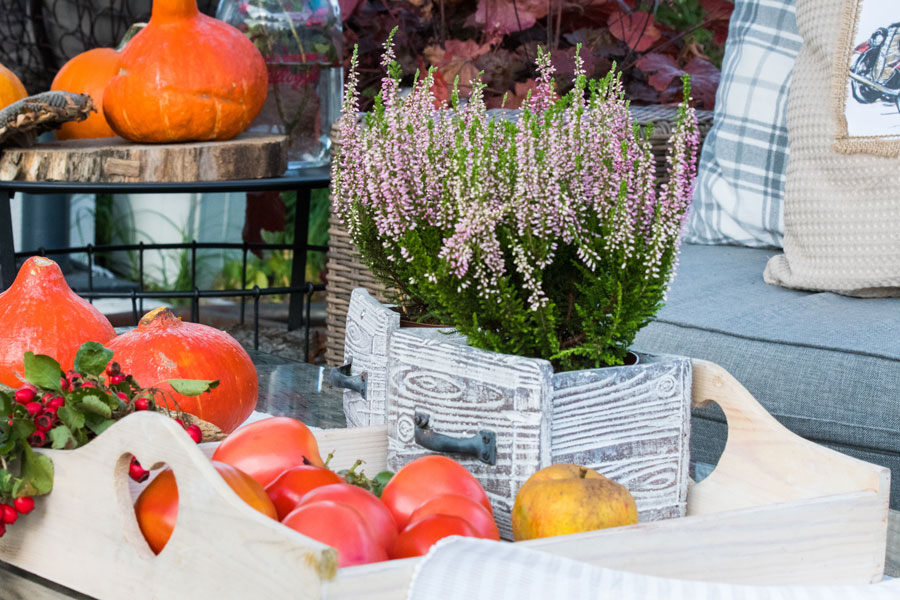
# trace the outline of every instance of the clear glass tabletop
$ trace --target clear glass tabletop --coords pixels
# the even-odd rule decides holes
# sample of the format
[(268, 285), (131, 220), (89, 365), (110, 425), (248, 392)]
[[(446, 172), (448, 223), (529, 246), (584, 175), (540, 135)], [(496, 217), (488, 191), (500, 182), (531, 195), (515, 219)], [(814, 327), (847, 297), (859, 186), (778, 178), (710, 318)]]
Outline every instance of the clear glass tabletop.
[[(256, 366), (259, 379), (259, 398), (256, 410), (276, 416), (288, 416), (299, 419), (308, 425), (324, 428), (335, 428), (344, 427), (346, 423), (342, 406), (342, 390), (329, 386), (326, 368), (254, 351), (249, 352)], [(0, 560), (0, 600), (76, 599), (83, 600), (89, 597), (4, 563)], [(77, 555), (78, 540), (72, 540), (72, 557)], [(27, 527), (27, 518), (23, 520), (17, 527)]]

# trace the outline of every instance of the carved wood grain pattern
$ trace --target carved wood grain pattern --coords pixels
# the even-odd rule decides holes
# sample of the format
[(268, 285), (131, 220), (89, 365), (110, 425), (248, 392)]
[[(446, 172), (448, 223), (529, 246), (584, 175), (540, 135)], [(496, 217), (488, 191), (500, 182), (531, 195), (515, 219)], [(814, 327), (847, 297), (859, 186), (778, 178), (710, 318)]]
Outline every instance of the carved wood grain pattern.
[(387, 394), (386, 376), (388, 359), (388, 340), (391, 332), (399, 328), (399, 314), (382, 305), (364, 289), (358, 288), (352, 292), (346, 321), (344, 361), (352, 363), (351, 375), (366, 373), (367, 396), (365, 400), (355, 391), (345, 390), (343, 394), (343, 403), (348, 427), (354, 427), (384, 424), (386, 411), (385, 406)]
[(437, 432), (456, 437), (468, 437), (485, 428), (497, 433), (497, 464), (492, 467), (475, 459), (454, 455), (483, 485), (491, 501), (496, 521), (504, 538), (511, 539), (511, 511), (516, 492), (526, 479), (549, 461), (549, 422), (544, 416), (549, 409), (551, 368), (546, 361), (491, 353), (432, 337), (427, 338), (400, 330), (391, 336), (388, 387), (391, 400), (388, 406), (388, 467), (396, 470), (418, 457), (432, 453), (415, 443), (413, 416), (417, 409), (429, 413), (431, 427)]
[(689, 359), (667, 358), (631, 366), (555, 374), (552, 408), (551, 447), (552, 463), (570, 463), (588, 466), (626, 486), (635, 498), (641, 522), (685, 515), (688, 477), (691, 375)]

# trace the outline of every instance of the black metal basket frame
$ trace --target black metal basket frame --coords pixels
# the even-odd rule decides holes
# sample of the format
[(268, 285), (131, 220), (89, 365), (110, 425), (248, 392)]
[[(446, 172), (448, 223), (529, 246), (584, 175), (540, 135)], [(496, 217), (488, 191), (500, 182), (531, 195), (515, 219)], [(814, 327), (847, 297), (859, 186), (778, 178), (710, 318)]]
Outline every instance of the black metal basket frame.
[[(330, 175), (326, 167), (289, 172), (278, 178), (213, 182), (161, 183), (86, 183), (64, 182), (0, 182), (0, 290), (8, 289), (16, 275), (19, 262), (30, 256), (68, 255), (82, 253), (88, 256), (88, 290), (74, 289), (78, 294), (91, 301), (102, 298), (131, 299), (134, 324), (143, 313), (143, 299), (186, 298), (191, 300), (191, 320), (199, 321), (201, 298), (241, 298), (240, 324), (245, 324), (245, 309), (247, 298), (252, 298), (254, 305), (254, 349), (259, 349), (259, 303), (262, 296), (289, 294), (288, 331), (305, 327), (305, 361), (309, 354), (311, 301), (314, 293), (325, 289), (325, 285), (306, 282), (305, 275), (308, 251), (328, 252), (326, 246), (308, 244), (311, 190), (329, 187)], [(297, 197), (294, 225), (294, 240), (291, 244), (197, 242), (153, 244), (146, 243), (56, 248), (39, 248), (33, 251), (15, 252), (11, 215), (11, 200), (15, 192), (40, 194), (79, 193), (174, 193), (183, 192), (206, 193), (228, 191), (296, 191)], [(191, 250), (191, 290), (145, 290), (144, 252), (169, 249)], [(197, 251), (202, 249), (236, 249), (242, 251), (242, 289), (199, 289), (196, 285)], [(94, 289), (93, 270), (96, 254), (116, 251), (138, 251), (139, 278), (137, 291), (98, 291)], [(293, 250), (290, 286), (247, 289), (247, 257), (250, 250)]]

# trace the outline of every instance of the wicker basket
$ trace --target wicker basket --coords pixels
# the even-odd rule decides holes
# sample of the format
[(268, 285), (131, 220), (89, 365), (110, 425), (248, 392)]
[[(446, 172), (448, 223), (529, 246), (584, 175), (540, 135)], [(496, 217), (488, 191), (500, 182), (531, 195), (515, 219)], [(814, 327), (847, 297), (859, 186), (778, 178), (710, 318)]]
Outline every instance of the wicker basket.
[[(344, 349), (345, 321), (352, 290), (356, 288), (365, 288), (380, 300), (384, 300), (384, 287), (361, 261), (358, 253), (352, 244), (348, 233), (333, 211), (329, 221), (329, 249), (327, 259), (327, 271), (326, 360), (329, 365), (339, 365), (343, 363)], [(666, 179), (666, 157), (667, 145), (674, 126), (677, 108), (673, 106), (642, 106), (631, 108), (637, 122), (642, 124), (653, 122), (654, 129), (650, 139), (655, 160), (657, 180), (662, 184)], [(712, 126), (712, 111), (698, 111), (701, 141)]]

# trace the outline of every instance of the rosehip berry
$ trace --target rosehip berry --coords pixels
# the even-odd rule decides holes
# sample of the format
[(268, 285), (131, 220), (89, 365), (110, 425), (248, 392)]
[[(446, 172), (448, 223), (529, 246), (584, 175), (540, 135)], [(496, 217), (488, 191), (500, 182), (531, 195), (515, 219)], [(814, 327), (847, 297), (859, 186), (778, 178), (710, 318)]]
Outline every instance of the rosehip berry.
[(109, 384), (111, 385), (115, 385), (120, 384), (124, 382), (126, 378), (123, 374), (117, 374), (112, 376), (109, 379)]
[(120, 365), (116, 362), (112, 360), (107, 366), (105, 371), (108, 376), (113, 376), (118, 375), (121, 371)]
[(5, 535), (6, 531), (6, 527), (4, 524), (0, 523), (0, 537), (4, 537), (2, 536)]
[(150, 402), (148, 398), (144, 397), (140, 397), (134, 401), (134, 405), (136, 410), (141, 411), (148, 410), (150, 407)]
[(46, 433), (41, 430), (37, 430), (28, 437), (29, 444), (33, 447), (43, 447), (47, 440)]
[(123, 392), (119, 391), (120, 392), (116, 392), (116, 396), (122, 401), (128, 404), (129, 400), (128, 395)]
[(35, 504), (34, 498), (29, 496), (25, 496), (14, 499), (14, 506), (16, 510), (20, 514), (27, 514), (31, 512), (34, 508)]
[(34, 421), (36, 427), (38, 431), (44, 432), (48, 432), (53, 426), (53, 417), (45, 412), (36, 417)]
[(90, 381), (84, 381), (81, 385), (82, 388), (96, 388), (96, 384), (94, 382)]
[(60, 386), (63, 391), (70, 391), (71, 387), (67, 378), (61, 376), (60, 381)]
[(47, 407), (42, 414), (43, 415), (47, 415), (54, 421), (54, 423), (57, 418), (58, 417), (57, 412), (58, 409), (53, 407)]
[(27, 411), (31, 417), (35, 417), (42, 412), (44, 408), (43, 405), (38, 402), (30, 402), (25, 405)]
[(149, 471), (145, 470), (136, 459), (133, 458), (131, 463), (129, 466), (129, 475), (131, 479), (139, 483), (145, 481), (149, 476)]
[(3, 523), (10, 524), (14, 524), (18, 517), (18, 513), (14, 507), (8, 504), (0, 504), (0, 512), (2, 512), (2, 519), (0, 519)]
[(27, 404), (33, 401), (36, 395), (34, 389), (24, 387), (17, 390), (14, 395), (16, 401), (21, 404)]
[(65, 406), (65, 399), (58, 396), (54, 396), (48, 401), (46, 405), (47, 409), (51, 409), (58, 410), (59, 407)]
[(199, 444), (202, 440), (202, 431), (199, 426), (194, 424), (187, 427), (186, 430), (187, 432), (194, 441), (194, 442)]

